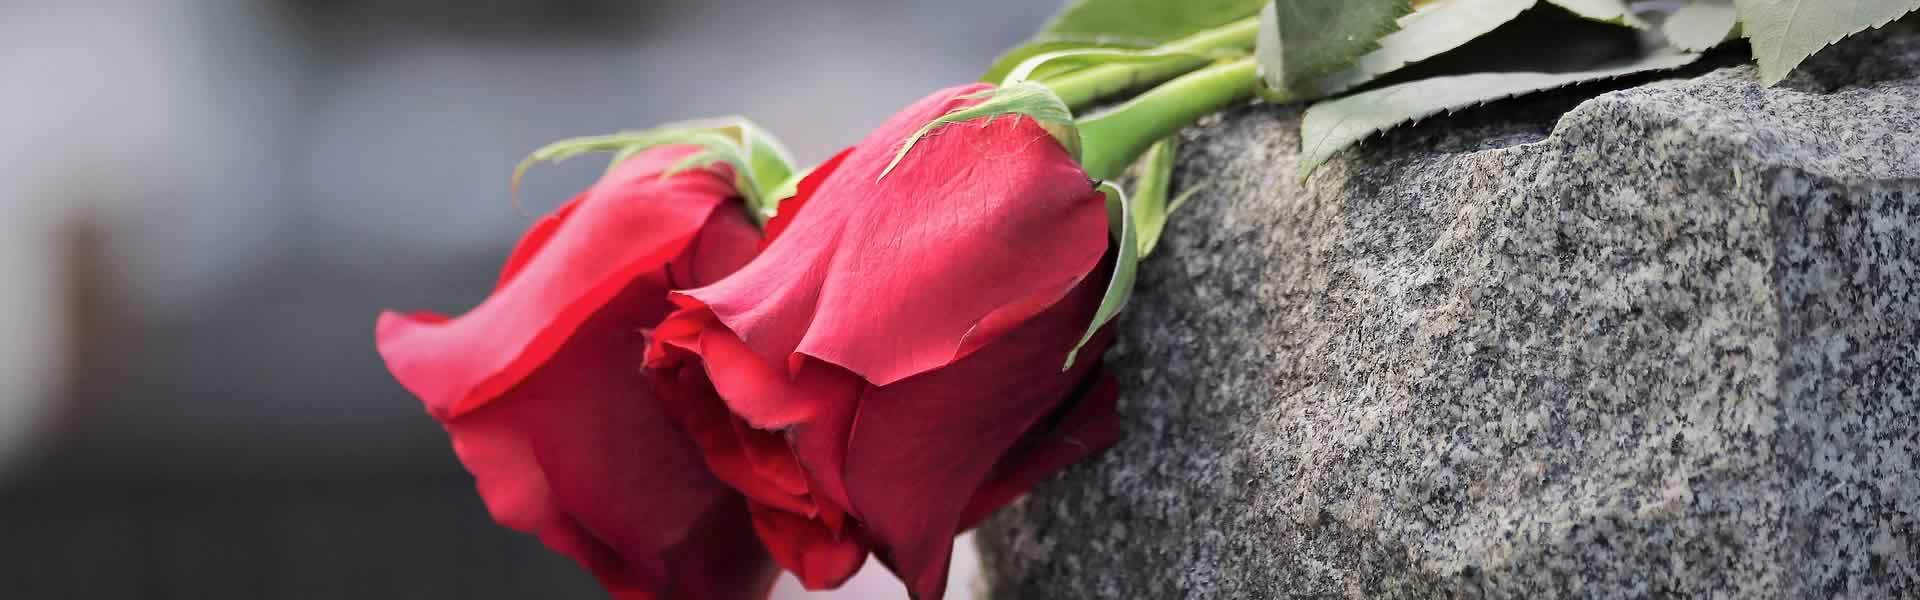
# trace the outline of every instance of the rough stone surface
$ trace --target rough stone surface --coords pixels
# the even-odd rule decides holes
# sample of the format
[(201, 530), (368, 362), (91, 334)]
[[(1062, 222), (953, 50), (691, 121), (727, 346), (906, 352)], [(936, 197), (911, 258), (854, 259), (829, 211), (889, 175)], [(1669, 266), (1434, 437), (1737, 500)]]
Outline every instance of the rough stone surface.
[(1126, 438), (1114, 449), (1049, 483), (989, 523), (979, 535), (992, 598), (1594, 597), (1883, 598), (1920, 596), (1920, 258), (1920, 37), (1869, 35), (1820, 55), (1783, 86), (1765, 88), (1749, 66), (1698, 69), (1680, 78), (1576, 90), (1504, 103), (1403, 129), (1344, 154), (1303, 185), (1296, 177), (1297, 110), (1250, 106), (1188, 131), (1180, 180), (1209, 184), (1181, 213), (1145, 269), (1113, 360), (1123, 379)]

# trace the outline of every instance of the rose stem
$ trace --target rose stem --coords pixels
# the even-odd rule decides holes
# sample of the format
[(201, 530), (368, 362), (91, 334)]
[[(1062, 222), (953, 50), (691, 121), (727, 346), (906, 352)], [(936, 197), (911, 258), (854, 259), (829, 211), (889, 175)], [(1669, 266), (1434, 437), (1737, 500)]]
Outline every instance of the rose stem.
[(1201, 118), (1255, 95), (1258, 83), (1258, 68), (1254, 58), (1248, 57), (1191, 72), (1152, 89), (1111, 110), (1080, 120), (1079, 124), (1083, 145), (1082, 166), (1091, 178), (1102, 180), (1116, 177), (1155, 142), (1171, 135)]
[(1110, 63), (1072, 72), (1044, 82), (1051, 89), (1071, 108), (1077, 111), (1105, 98), (1141, 87), (1166, 81), (1214, 62), (1216, 53), (1223, 51), (1248, 51), (1254, 47), (1258, 29), (1258, 17), (1249, 17), (1170, 42), (1153, 50), (1168, 54), (1166, 58), (1149, 62), (1124, 64)]

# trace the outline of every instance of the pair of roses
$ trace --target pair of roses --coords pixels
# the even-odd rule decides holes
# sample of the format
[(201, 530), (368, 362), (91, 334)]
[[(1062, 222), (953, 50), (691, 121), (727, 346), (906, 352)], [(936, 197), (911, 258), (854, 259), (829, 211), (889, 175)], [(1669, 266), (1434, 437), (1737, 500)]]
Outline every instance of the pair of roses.
[(626, 158), (592, 187), (531, 227), (510, 256), (490, 297), (458, 319), (425, 313), (381, 315), (375, 337), (390, 371), (446, 429), (494, 518), (583, 563), (619, 598), (764, 598), (779, 567), (795, 573), (809, 589), (836, 587), (874, 555), (903, 580), (914, 597), (937, 600), (943, 593), (953, 538), (1060, 469), (1114, 443), (1116, 387), (1098, 366), (1109, 335), (1097, 333), (1064, 371), (1061, 364), (1094, 318), (1110, 269), (1107, 203), (1069, 151), (1033, 119), (1004, 118), (955, 124), (917, 141), (909, 160), (888, 168), (904, 141), (929, 122), (977, 102), (978, 85), (947, 89), (922, 99), (805, 177), (762, 232), (748, 217), (726, 165), (676, 170), (698, 147), (661, 145)]

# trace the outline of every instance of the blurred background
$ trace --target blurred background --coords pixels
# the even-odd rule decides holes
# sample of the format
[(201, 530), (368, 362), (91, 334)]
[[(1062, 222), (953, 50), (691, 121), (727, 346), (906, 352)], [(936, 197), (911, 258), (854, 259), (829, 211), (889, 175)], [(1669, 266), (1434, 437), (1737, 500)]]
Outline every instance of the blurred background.
[[(591, 578), (529, 537), (493, 526), (436, 424), (386, 374), (372, 346), (373, 317), (385, 307), (462, 312), (484, 296), (503, 257), (529, 219), (510, 206), (507, 174), (525, 153), (551, 140), (705, 116), (747, 114), (780, 135), (808, 165), (857, 140), (897, 108), (938, 87), (971, 81), (996, 53), (1031, 33), (1058, 4), (1018, 0), (0, 0), (0, 598), (600, 598)], [(591, 181), (605, 162), (587, 159), (533, 170), (522, 191), (531, 212), (548, 210)], [(903, 589), (871, 564), (841, 595), (802, 595), (783, 581), (781, 598), (904, 598)], [(975, 569), (963, 549), (953, 589), (966, 591)]]

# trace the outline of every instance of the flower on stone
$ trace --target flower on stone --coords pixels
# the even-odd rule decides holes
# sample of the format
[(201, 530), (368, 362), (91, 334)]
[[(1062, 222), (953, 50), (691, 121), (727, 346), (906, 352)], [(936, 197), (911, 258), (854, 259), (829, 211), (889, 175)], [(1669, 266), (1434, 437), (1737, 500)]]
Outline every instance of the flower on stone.
[(376, 344), (390, 371), (448, 431), (457, 456), (474, 477), (490, 514), (502, 525), (537, 535), (547, 546), (580, 562), (622, 600), (685, 598), (745, 599), (765, 597), (777, 572), (755, 536), (745, 498), (711, 474), (697, 444), (686, 436), (642, 366), (647, 332), (672, 311), (669, 289), (710, 284), (745, 264), (761, 246), (761, 235), (746, 217), (727, 166), (673, 170), (700, 147), (659, 146), (626, 159), (592, 187), (531, 227), (511, 254), (490, 297), (457, 319), (428, 313), (383, 313), (376, 326)]
[[(1106, 203), (1064, 144), (1034, 119), (1011, 115), (953, 123), (916, 135), (924, 125), (977, 103), (991, 87), (975, 85), (937, 91), (894, 116), (863, 141), (812, 171), (769, 224), (765, 251), (731, 276), (671, 296), (680, 309), (657, 328), (646, 359), (668, 411), (684, 425), (718, 478), (745, 495), (754, 527), (775, 560), (812, 589), (838, 586), (872, 554), (899, 575), (916, 598), (935, 600), (943, 594), (953, 538), (1055, 472), (1116, 440), (1115, 387), (1098, 365), (1110, 334), (1101, 330), (1063, 370), (1062, 364), (1095, 316), (1111, 268)], [(908, 138), (918, 138), (903, 161), (889, 167)]]

